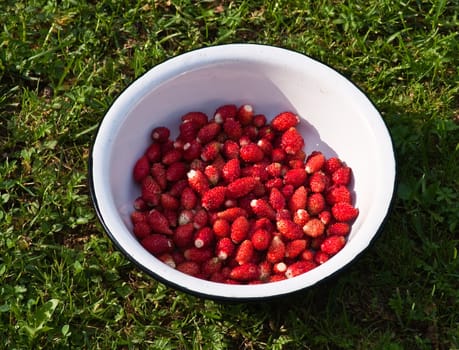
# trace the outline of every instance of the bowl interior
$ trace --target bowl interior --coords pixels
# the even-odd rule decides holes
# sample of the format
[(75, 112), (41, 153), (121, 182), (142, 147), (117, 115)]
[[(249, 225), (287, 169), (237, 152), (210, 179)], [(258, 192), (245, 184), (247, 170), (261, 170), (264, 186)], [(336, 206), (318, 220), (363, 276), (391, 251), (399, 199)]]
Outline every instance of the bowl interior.
[[(143, 269), (163, 281), (194, 294), (219, 298), (262, 298), (286, 294), (312, 285), (342, 268), (355, 258), (372, 240), (387, 213), (393, 192), (395, 176), (395, 163), (390, 135), (378, 112), (364, 94), (344, 77), (328, 67), (303, 55), (279, 48), (255, 45), (226, 45), (198, 50), (179, 56), (153, 68), (127, 88), (112, 105), (101, 124), (94, 144), (91, 162), (91, 174), (93, 195), (98, 214), (112, 240), (126, 255)], [(267, 285), (237, 286), (208, 282), (185, 275), (158, 261), (139, 244), (131, 232), (130, 216), (134, 199), (139, 196), (140, 190), (132, 179), (132, 168), (150, 142), (150, 133), (153, 127), (164, 125), (177, 132), (181, 114), (191, 111), (202, 111), (211, 116), (220, 104), (253, 104), (256, 113), (263, 113), (270, 119), (280, 112), (287, 110), (297, 113), (302, 119), (299, 128), (306, 142), (306, 153), (320, 149), (327, 157), (338, 156), (353, 169), (355, 205), (361, 212), (354, 224), (346, 247), (326, 263), (307, 273), (292, 279)]]

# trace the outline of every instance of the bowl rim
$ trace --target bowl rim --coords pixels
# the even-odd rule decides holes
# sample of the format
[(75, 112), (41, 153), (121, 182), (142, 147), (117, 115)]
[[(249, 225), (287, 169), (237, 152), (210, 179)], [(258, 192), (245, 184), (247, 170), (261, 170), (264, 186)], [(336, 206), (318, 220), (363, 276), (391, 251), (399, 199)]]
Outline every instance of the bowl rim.
[[(397, 167), (395, 151), (393, 144), (392, 136), (386, 122), (383, 118), (373, 102), (365, 92), (351, 80), (333, 67), (307, 55), (296, 51), (276, 46), (261, 44), (236, 43), (234, 44), (225, 44), (205, 47), (192, 50), (172, 57), (165, 60), (154, 66), (135, 79), (122, 90), (113, 100), (98, 125), (91, 144), (88, 160), (88, 179), (90, 195), (97, 217), (102, 226), (116, 248), (133, 263), (137, 267), (151, 277), (165, 285), (192, 295), (207, 299), (225, 301), (250, 301), (274, 299), (297, 293), (322, 283), (334, 277), (339, 273), (353, 265), (368, 249), (380, 235), (391, 211), (394, 203), (398, 179)], [(355, 87), (367, 100), (372, 106), (377, 113), (387, 133), (388, 146), (390, 146), (393, 159), (393, 173), (392, 192), (386, 209), (382, 217), (378, 228), (371, 237), (367, 245), (362, 248), (359, 252), (351, 257), (346, 263), (335, 270), (314, 282), (296, 289), (274, 294), (234, 296), (228, 295), (219, 295), (196, 290), (169, 280), (158, 273), (148, 268), (138, 261), (118, 240), (111, 230), (103, 214), (98, 201), (95, 187), (94, 168), (94, 153), (100, 131), (106, 119), (108, 113), (114, 105), (126, 91), (152, 71), (159, 67), (174, 61), (180, 59), (201, 53), (211, 52), (216, 52), (221, 48), (239, 48), (261, 50), (278, 50), (287, 54), (299, 55), (312, 61), (317, 64), (322, 65)], [(247, 290), (255, 286), (230, 285), (223, 284), (226, 286), (240, 288)], [(217, 282), (212, 282), (201, 280), (205, 283), (215, 284)], [(266, 287), (270, 283), (266, 283), (261, 285)], [(188, 275), (187, 278), (195, 278)]]

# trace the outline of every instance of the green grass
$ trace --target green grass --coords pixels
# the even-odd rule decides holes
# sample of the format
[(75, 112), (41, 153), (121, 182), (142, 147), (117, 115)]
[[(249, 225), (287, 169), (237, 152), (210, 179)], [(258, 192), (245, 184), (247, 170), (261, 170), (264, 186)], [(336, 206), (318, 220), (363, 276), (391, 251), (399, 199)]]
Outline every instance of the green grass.
[[(459, 175), (459, 45), (458, 24), (459, 5), (454, 1), (419, 0), (319, 1), (283, 0), (193, 1), (189, 0), (145, 1), (4, 0), (0, 7), (0, 224), (0, 347), (7, 349), (44, 348), (123, 349), (459, 349)], [(114, 248), (95, 217), (87, 188), (87, 158), (95, 131), (109, 105), (130, 82), (153, 66), (173, 56), (196, 48), (232, 42), (249, 42), (277, 45), (296, 50), (333, 66), (365, 91), (381, 112), (393, 137), (398, 159), (399, 185), (392, 211), (376, 243), (347, 271), (320, 285), (285, 300), (266, 303), (232, 304), (207, 301), (167, 288), (139, 271)]]

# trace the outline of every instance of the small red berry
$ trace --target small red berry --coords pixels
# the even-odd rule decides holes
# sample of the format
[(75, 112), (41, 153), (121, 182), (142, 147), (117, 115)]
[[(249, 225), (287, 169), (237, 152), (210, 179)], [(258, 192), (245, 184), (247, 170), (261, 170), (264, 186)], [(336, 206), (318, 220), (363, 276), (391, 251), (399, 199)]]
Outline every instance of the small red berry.
[(283, 112), (279, 114), (275, 117), (273, 119), (271, 122), (272, 127), (277, 131), (282, 132), (287, 130), (292, 127), (296, 127), (299, 124), (300, 120), (298, 116), (291, 112), (286, 111), (288, 112)]
[(281, 219), (276, 222), (276, 225), (277, 229), (285, 239), (289, 240), (293, 240), (302, 238), (303, 236), (303, 232), (300, 226), (296, 224), (292, 221), (287, 219)]
[(230, 236), (233, 242), (235, 243), (239, 243), (245, 240), (248, 236), (249, 231), (250, 227), (250, 223), (248, 219), (244, 216), (239, 216), (239, 217), (235, 219), (231, 225), (231, 229)]
[(284, 132), (281, 137), (281, 148), (288, 154), (294, 154), (300, 151), (304, 146), (304, 141), (301, 135), (294, 127), (291, 127)]
[(259, 162), (264, 158), (264, 154), (261, 148), (255, 143), (248, 143), (248, 144), (241, 147), (240, 150), (240, 156), (243, 161), (250, 163), (255, 163)]
[(307, 236), (312, 237), (317, 237), (323, 234), (325, 229), (325, 225), (319, 219), (315, 218), (311, 218), (303, 227), (303, 231)]
[(224, 123), (227, 119), (232, 119), (236, 117), (238, 110), (236, 106), (231, 104), (227, 104), (229, 105), (223, 105), (217, 108), (214, 114), (214, 118), (215, 122), (220, 124)]
[(334, 218), (338, 221), (344, 221), (342, 222), (350, 221), (354, 220), (358, 215), (359, 214), (359, 210), (350, 204), (346, 202), (340, 202), (333, 205), (331, 211)]
[(159, 143), (164, 143), (167, 141), (168, 141), (170, 134), (170, 130), (166, 127), (158, 127), (154, 128), (151, 134), (151, 139)]
[(257, 251), (262, 251), (266, 250), (269, 246), (271, 242), (271, 235), (268, 230), (262, 229), (258, 229), (252, 234), (251, 239), (254, 249), (259, 250)]
[(135, 181), (139, 183), (147, 176), (149, 175), (150, 171), (150, 165), (149, 160), (147, 156), (143, 156), (139, 158), (135, 164), (133, 172), (133, 176)]
[(288, 278), (292, 278), (307, 272), (315, 268), (316, 264), (310, 261), (298, 261), (288, 266), (287, 271), (286, 269), (285, 276)]
[(334, 171), (331, 177), (334, 184), (339, 185), (348, 185), (350, 182), (352, 174), (351, 168), (346, 166), (343, 166)]
[(321, 170), (325, 163), (325, 156), (320, 152), (313, 152), (308, 158), (305, 165), (305, 169), (308, 174), (311, 174), (320, 170)]
[(145, 237), (141, 241), (142, 246), (154, 255), (158, 255), (171, 252), (174, 247), (172, 240), (164, 235), (156, 233)]
[(201, 143), (202, 144), (206, 144), (215, 139), (218, 134), (220, 133), (221, 129), (221, 125), (215, 122), (211, 122), (206, 125), (200, 129), (197, 135), (197, 141)]
[(259, 278), (260, 273), (259, 269), (257, 265), (252, 263), (245, 263), (243, 264), (235, 267), (231, 270), (229, 278), (239, 281), (245, 281), (243, 282), (253, 281)]

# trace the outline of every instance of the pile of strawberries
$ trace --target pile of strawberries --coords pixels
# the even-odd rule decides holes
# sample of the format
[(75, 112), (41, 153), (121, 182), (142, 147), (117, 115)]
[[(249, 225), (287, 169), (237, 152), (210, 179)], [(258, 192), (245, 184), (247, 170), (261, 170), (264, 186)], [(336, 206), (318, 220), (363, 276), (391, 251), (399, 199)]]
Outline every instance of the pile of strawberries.
[(135, 201), (132, 216), (133, 232), (145, 248), (161, 261), (178, 270), (196, 277), (216, 282), (238, 284), (251, 284), (278, 281), (304, 273), (325, 262), (344, 247), (353, 220), (358, 216), (358, 209), (353, 206), (349, 186), (353, 171), (337, 157), (326, 159), (322, 152), (315, 151), (308, 155), (304, 151), (304, 140), (296, 128), (301, 120), (292, 112), (281, 112), (269, 124), (265, 115), (255, 114), (252, 105), (223, 105), (217, 109), (212, 119), (202, 112), (191, 112), (182, 116), (178, 135), (173, 141), (169, 128), (156, 126), (151, 134), (152, 143), (135, 165), (133, 173), (134, 179), (141, 186), (141, 194)]

